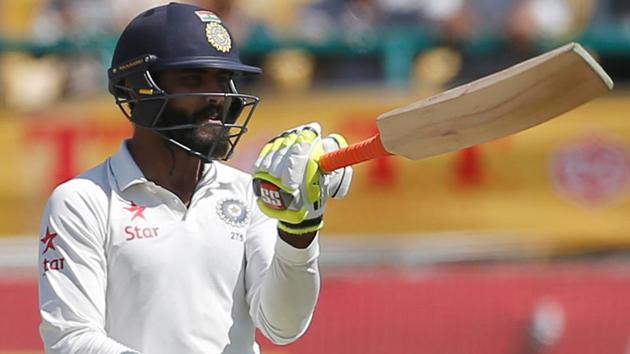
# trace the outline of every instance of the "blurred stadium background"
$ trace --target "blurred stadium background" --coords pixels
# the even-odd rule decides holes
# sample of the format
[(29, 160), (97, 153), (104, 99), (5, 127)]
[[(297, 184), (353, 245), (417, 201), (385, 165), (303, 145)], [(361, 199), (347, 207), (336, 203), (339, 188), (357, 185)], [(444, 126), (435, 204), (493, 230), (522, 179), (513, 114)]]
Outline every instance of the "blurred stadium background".
[[(578, 41), (595, 54), (617, 83), (615, 93), (586, 105), (536, 129), (459, 152), (414, 163), (388, 157), (358, 166), (352, 194), (342, 202), (331, 202), (322, 239), (323, 292), (311, 329), (299, 343), (278, 348), (261, 339), (266, 354), (354, 353), (481, 353), (486, 354), (581, 353), (630, 354), (630, 154), (630, 94), (626, 89), (630, 71), (630, 2), (626, 0), (210, 0), (197, 2), (218, 12), (233, 30), (246, 62), (264, 67), (263, 77), (241, 83), (242, 90), (263, 96), (250, 129), (231, 164), (248, 170), (261, 144), (281, 130), (312, 120), (320, 121), (327, 132), (340, 131), (356, 142), (375, 131), (373, 120), (379, 113), (496, 71), (568, 41)], [(105, 74), (118, 32), (140, 10), (166, 1), (144, 0), (0, 0), (0, 257), (0, 353), (42, 353), (37, 330), (37, 251), (39, 219), (48, 193), (58, 183), (105, 159), (132, 130), (106, 93)]]

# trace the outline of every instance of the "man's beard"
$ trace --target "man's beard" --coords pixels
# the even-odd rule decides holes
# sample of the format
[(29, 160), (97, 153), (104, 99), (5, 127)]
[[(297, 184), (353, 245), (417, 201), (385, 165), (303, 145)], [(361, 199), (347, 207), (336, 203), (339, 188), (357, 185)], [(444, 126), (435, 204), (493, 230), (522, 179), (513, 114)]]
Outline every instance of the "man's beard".
[[(158, 124), (159, 127), (166, 127), (185, 124), (200, 124), (207, 123), (207, 125), (195, 128), (189, 128), (165, 131), (165, 135), (192, 150), (209, 158), (225, 158), (231, 146), (228, 135), (228, 130), (221, 123), (220, 118), (222, 115), (223, 106), (219, 104), (212, 104), (201, 110), (191, 114), (185, 112), (167, 105)], [(209, 117), (216, 117), (216, 121), (208, 122)]]

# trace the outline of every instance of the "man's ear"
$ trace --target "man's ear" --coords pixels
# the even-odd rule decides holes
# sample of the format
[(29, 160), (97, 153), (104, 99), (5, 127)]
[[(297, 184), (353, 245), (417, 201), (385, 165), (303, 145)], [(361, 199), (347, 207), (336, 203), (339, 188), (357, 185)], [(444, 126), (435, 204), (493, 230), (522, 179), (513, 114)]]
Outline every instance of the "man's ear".
[(133, 89), (133, 86), (128, 78), (125, 78), (122, 83), (123, 85), (129, 89), (129, 91), (127, 91), (131, 99), (138, 99), (139, 97), (139, 95), (137, 91)]
[[(138, 99), (139, 95), (137, 91), (133, 90), (133, 86), (131, 84), (129, 79), (126, 78), (121, 82), (122, 86), (123, 86), (129, 89), (124, 91), (127, 96), (128, 99)], [(125, 113), (129, 118), (133, 113), (134, 108), (136, 102), (126, 102), (127, 109), (123, 108), (125, 112)]]
[(149, 75), (154, 84), (159, 88), (162, 89), (162, 76), (163, 76), (161, 71), (149, 71)]

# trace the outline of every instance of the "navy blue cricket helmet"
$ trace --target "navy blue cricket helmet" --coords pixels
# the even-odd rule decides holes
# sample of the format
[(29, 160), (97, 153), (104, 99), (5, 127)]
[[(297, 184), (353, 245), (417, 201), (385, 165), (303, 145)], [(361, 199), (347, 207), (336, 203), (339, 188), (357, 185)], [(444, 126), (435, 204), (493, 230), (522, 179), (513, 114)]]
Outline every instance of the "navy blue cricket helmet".
[[(232, 77), (262, 73), (260, 68), (246, 65), (241, 62), (238, 50), (231, 35), (218, 16), (212, 12), (193, 5), (172, 3), (147, 10), (136, 17), (128, 24), (119, 38), (108, 73), (110, 93), (115, 97), (117, 105), (134, 124), (154, 130), (170, 142), (195, 156), (207, 161), (218, 159), (227, 160), (232, 154), (235, 146), (242, 134), (248, 131), (246, 127), (259, 100), (256, 96), (241, 94), (237, 91)], [(199, 129), (204, 124), (197, 124), (193, 121), (174, 124), (165, 124), (163, 115), (170, 99), (184, 96), (213, 96), (222, 102), (221, 122), (224, 136), (229, 143), (229, 150), (217, 149), (216, 145), (209, 148), (199, 149), (182, 137), (181, 131)], [(160, 88), (155, 75), (161, 71), (171, 69), (213, 69), (227, 75), (229, 81), (225, 92), (189, 93), (171, 94)]]

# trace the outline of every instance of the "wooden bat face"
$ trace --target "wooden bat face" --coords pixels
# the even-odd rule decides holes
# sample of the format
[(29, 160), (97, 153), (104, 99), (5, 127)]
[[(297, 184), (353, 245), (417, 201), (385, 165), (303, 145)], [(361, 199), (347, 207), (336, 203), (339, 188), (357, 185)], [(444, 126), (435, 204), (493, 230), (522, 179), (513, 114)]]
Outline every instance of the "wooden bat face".
[(420, 159), (460, 149), (510, 135), (537, 125), (579, 106), (609, 91), (613, 85), (612, 80), (580, 45), (572, 43), (489, 76), (399, 109), (388, 112), (380, 116), (377, 121), (383, 145), (388, 152), (412, 159)]
[(440, 94), (383, 114), (376, 119), (380, 134), (335, 152), (324, 155), (320, 161), (320, 168), (326, 172), (388, 154), (396, 154), (412, 159), (420, 159), (454, 151), (510, 135), (537, 125), (575, 108), (612, 90), (613, 81), (588, 53), (578, 43), (571, 43), (494, 74)]

